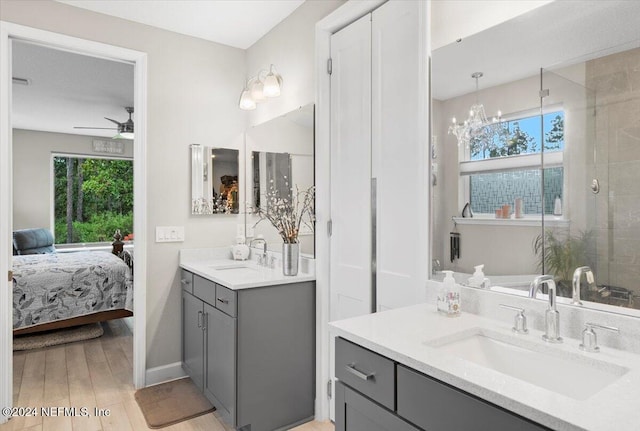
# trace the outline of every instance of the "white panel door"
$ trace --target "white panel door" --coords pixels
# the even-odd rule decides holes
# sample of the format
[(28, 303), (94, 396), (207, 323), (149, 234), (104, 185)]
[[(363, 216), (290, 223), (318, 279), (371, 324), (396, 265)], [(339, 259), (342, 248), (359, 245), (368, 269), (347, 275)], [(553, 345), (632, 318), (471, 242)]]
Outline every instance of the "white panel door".
[(332, 233), (330, 245), (330, 321), (371, 313), (371, 205), (370, 201), (371, 161), (371, 15), (369, 14), (331, 36), (332, 73), (331, 78), (331, 209)]
[(420, 22), (424, 12), (422, 2), (414, 1), (389, 1), (373, 12), (372, 27), (372, 174), (376, 181), (376, 265), (377, 311), (425, 302), (425, 286), (428, 269), (428, 196), (427, 179), (428, 143), (426, 137), (426, 127), (428, 120), (426, 109), (427, 91), (426, 80), (428, 71), (425, 64), (419, 64), (427, 58), (420, 28)]

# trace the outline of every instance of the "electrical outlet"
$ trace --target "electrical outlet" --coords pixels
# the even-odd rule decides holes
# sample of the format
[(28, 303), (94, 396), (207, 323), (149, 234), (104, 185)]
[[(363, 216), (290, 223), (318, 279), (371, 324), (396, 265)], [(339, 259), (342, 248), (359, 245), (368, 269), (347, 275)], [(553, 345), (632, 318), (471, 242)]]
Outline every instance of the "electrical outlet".
[(237, 224), (236, 228), (236, 236), (245, 236), (245, 228), (244, 224)]

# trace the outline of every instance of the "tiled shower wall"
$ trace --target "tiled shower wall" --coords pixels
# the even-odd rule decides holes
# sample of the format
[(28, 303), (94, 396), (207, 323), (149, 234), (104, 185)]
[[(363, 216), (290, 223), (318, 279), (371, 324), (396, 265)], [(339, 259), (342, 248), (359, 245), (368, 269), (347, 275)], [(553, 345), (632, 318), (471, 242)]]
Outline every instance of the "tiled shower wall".
[(586, 87), (596, 90), (596, 159), (595, 172), (603, 187), (595, 199), (596, 222), (594, 227), (597, 239), (598, 283), (616, 286), (631, 290), (637, 295), (635, 307), (640, 307), (640, 47), (587, 62), (586, 69)]

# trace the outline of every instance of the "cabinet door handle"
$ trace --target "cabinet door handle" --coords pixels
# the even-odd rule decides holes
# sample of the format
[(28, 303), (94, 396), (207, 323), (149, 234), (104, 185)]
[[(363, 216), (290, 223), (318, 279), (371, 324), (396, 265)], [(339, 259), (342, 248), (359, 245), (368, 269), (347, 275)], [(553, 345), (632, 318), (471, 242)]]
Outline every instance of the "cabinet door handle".
[(229, 300), (227, 299), (222, 298), (218, 297), (217, 300), (218, 301), (224, 304), (229, 304)]
[(198, 311), (197, 318), (197, 326), (198, 328), (202, 328), (203, 326), (202, 321), (203, 313), (202, 311)]
[(207, 331), (208, 327), (208, 323), (209, 313), (206, 313), (206, 312), (202, 314), (204, 314), (203, 327), (203, 331)]
[(369, 374), (364, 373), (356, 368), (355, 367), (355, 363), (351, 363), (351, 364), (346, 365), (345, 368), (348, 372), (365, 381), (367, 381), (373, 379), (375, 375), (375, 372), (367, 373)]
[(181, 279), (180, 281), (182, 285), (189, 285), (191, 282), (189, 280)]

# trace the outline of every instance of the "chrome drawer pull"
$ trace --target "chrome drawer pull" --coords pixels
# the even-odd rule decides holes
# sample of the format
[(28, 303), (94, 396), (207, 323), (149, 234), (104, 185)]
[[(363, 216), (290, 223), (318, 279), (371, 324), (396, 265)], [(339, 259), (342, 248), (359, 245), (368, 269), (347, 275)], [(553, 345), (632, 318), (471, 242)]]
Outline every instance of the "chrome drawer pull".
[(182, 285), (189, 285), (191, 282), (187, 280), (181, 279), (180, 281)]
[(218, 297), (217, 300), (218, 301), (224, 304), (229, 304), (229, 300), (221, 298)]
[(352, 374), (361, 379), (365, 381), (367, 381), (374, 378), (375, 374), (375, 372), (370, 373), (366, 374), (355, 368), (355, 363), (352, 363), (345, 366), (345, 369)]

